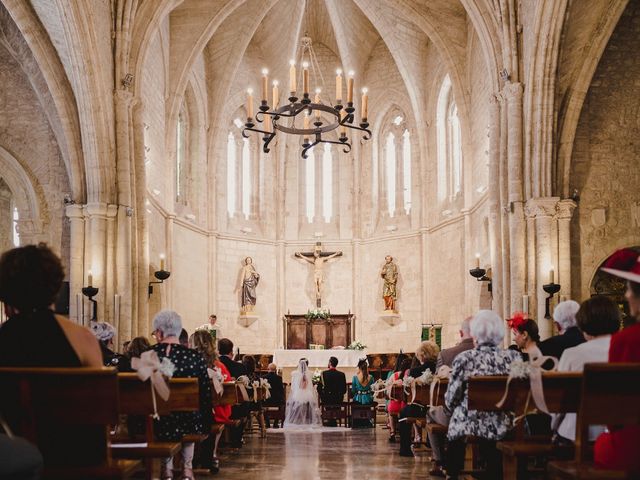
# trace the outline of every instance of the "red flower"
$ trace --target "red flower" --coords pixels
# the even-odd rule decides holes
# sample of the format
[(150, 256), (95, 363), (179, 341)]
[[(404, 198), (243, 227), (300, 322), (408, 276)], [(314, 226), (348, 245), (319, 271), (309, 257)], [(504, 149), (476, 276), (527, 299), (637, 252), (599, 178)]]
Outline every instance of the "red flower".
[(609, 258), (605, 261), (604, 268), (616, 269), (617, 270), (628, 271), (632, 270), (638, 261), (639, 254), (633, 250), (627, 249), (621, 249), (612, 254)]
[(512, 318), (508, 319), (507, 320), (507, 321), (509, 328), (514, 329), (518, 329), (518, 327), (524, 324), (528, 321), (528, 314), (524, 312), (515, 312)]

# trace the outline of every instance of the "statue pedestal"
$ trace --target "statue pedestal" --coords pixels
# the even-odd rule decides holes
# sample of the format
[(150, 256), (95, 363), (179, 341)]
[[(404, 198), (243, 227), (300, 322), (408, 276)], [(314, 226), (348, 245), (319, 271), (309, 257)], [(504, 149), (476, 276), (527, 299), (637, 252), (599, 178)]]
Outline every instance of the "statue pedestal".
[(240, 314), (238, 318), (238, 323), (244, 327), (248, 327), (258, 320), (259, 318), (260, 317), (252, 313), (248, 314)]
[(401, 316), (397, 311), (390, 310), (386, 310), (380, 314), (380, 318), (385, 321), (390, 325), (392, 326), (396, 325), (400, 322)]

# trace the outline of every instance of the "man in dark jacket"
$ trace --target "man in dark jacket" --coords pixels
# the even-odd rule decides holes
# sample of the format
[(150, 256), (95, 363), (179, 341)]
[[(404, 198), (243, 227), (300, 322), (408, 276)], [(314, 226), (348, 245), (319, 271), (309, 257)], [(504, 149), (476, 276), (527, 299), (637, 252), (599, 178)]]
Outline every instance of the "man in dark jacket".
[(332, 356), (329, 360), (328, 369), (322, 372), (322, 378), (319, 390), (320, 390), (320, 397), (323, 404), (333, 405), (340, 404), (343, 402), (346, 391), (346, 378), (344, 373), (337, 370), (338, 360), (337, 358)]
[[(237, 362), (232, 359), (233, 355), (233, 342), (229, 339), (223, 338), (218, 341), (218, 349), (220, 357), (220, 361), (227, 367), (231, 376), (235, 379), (248, 374), (242, 362)], [(241, 420), (240, 425), (231, 427), (231, 448), (236, 449), (241, 448), (241, 442), (246, 418), (248, 414), (247, 406), (243, 403), (232, 406), (232, 411), (231, 418)]]
[(581, 306), (573, 300), (566, 300), (557, 305), (553, 313), (554, 323), (559, 331), (559, 335), (551, 337), (539, 343), (538, 347), (543, 355), (552, 356), (559, 359), (562, 355), (565, 349), (573, 347), (585, 342), (585, 338), (577, 326), (576, 321), (576, 314)]
[[(262, 402), (263, 406), (268, 407), (279, 407), (285, 403), (285, 391), (283, 381), (281, 376), (277, 374), (277, 365), (271, 362), (268, 366), (268, 373), (263, 377), (270, 383), (270, 398)], [(278, 420), (274, 418), (274, 429), (278, 425)], [(270, 420), (266, 418), (267, 428), (270, 428)]]
[(472, 317), (468, 317), (462, 322), (459, 333), (461, 339), (459, 343), (452, 347), (442, 350), (439, 354), (436, 363), (436, 373), (441, 366), (445, 365), (451, 367), (454, 359), (461, 352), (472, 349), (474, 347), (470, 332), (470, 322)]

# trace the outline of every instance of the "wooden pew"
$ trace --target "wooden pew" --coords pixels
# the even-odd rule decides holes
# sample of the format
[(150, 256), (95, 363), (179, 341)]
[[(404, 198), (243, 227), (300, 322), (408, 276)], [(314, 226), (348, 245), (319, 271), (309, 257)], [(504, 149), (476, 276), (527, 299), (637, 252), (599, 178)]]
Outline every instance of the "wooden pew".
[[(180, 450), (181, 444), (177, 442), (159, 442), (155, 440), (153, 425), (154, 406), (151, 391), (150, 381), (142, 382), (135, 373), (118, 373), (119, 403), (118, 410), (120, 414), (141, 416), (145, 418), (145, 434), (143, 439), (130, 438), (112, 437), (112, 454), (113, 458), (134, 459), (144, 459), (145, 463), (147, 478), (151, 478), (153, 468), (152, 460), (156, 458), (166, 458), (174, 455)], [(156, 410), (159, 415), (165, 415), (170, 414), (169, 403), (156, 394)], [(132, 445), (141, 441), (147, 445)]]
[[(200, 410), (199, 384), (197, 378), (170, 378), (169, 383), (171, 394), (168, 400), (168, 409), (172, 412), (191, 412)], [(198, 443), (204, 441), (208, 436), (208, 434), (190, 434), (183, 436), (182, 443)]]
[(236, 387), (235, 382), (224, 382), (223, 387), (224, 389), (222, 394), (218, 395), (215, 391), (212, 385), (212, 400), (213, 406), (234, 405), (238, 403), (239, 393)]
[(565, 479), (627, 479), (638, 478), (638, 474), (621, 471), (609, 470), (596, 467), (590, 459), (591, 449), (589, 442), (589, 425), (640, 425), (640, 363), (630, 364), (586, 364), (585, 366), (578, 411), (574, 460), (566, 462), (550, 462), (549, 467), (550, 478)]
[[(469, 382), (468, 408), (472, 410), (513, 412), (517, 415), (523, 415), (530, 389), (530, 383), (528, 379), (513, 379), (509, 386), (509, 392), (504, 404), (499, 409), (496, 405), (503, 396), (508, 376), (488, 376), (470, 377)], [(529, 457), (553, 455), (555, 452), (567, 454), (566, 447), (563, 452), (561, 448), (553, 445), (549, 437), (525, 437), (524, 422), (520, 421), (514, 430), (514, 439), (497, 442), (497, 448), (503, 452), (503, 475), (505, 480), (517, 478), (518, 471), (523, 471), (526, 466), (526, 462)], [(543, 373), (542, 378), (545, 401), (550, 413), (561, 413), (576, 412), (578, 408), (582, 378), (581, 373), (571, 372), (554, 372), (552, 373)], [(532, 397), (529, 401), (529, 410), (534, 410), (535, 404)]]
[(118, 380), (116, 370), (112, 368), (0, 368), (0, 411), (15, 433), (36, 444), (43, 455), (45, 464), (42, 478), (53, 479), (114, 479), (127, 478), (140, 467), (140, 462), (135, 460), (115, 460), (111, 458), (107, 437), (110, 425), (115, 425), (118, 420)]

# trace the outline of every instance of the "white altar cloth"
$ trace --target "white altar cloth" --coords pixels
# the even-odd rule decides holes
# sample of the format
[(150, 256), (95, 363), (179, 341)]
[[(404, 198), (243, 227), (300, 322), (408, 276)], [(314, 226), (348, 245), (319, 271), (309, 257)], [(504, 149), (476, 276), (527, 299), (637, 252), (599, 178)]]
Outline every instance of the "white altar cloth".
[(274, 351), (273, 361), (279, 368), (296, 367), (302, 357), (309, 359), (309, 368), (326, 368), (330, 357), (333, 356), (338, 359), (338, 367), (357, 367), (358, 361), (362, 358), (366, 358), (366, 351), (339, 349), (317, 350), (295, 349), (280, 349)]

